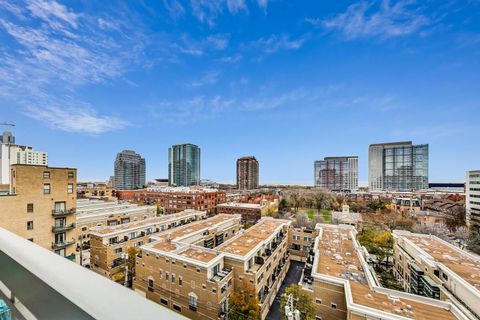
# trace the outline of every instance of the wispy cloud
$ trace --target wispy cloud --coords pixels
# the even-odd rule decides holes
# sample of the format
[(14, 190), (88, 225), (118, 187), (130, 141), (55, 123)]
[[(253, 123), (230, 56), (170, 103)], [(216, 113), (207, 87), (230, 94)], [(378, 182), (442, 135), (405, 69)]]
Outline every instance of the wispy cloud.
[[(240, 12), (248, 13), (248, 5), (246, 0), (190, 0), (191, 7), (192, 13), (199, 21), (203, 23), (207, 23), (211, 27), (215, 25), (217, 17), (222, 14), (227, 12), (234, 15)], [(268, 4), (268, 0), (258, 0), (256, 3), (261, 9), (266, 10)]]
[(185, 33), (175, 38), (177, 39), (170, 45), (174, 50), (182, 54), (193, 56), (202, 56), (209, 52), (216, 51), (221, 51), (226, 49), (229, 44), (230, 34), (213, 34), (206, 37), (202, 39), (197, 39), (193, 38), (189, 35)]
[[(261, 89), (259, 93), (252, 97), (230, 96), (214, 95), (213, 97), (199, 96), (195, 96), (191, 98), (176, 100), (161, 100), (160, 102), (148, 105), (148, 110), (152, 117), (168, 122), (189, 123), (218, 118), (227, 114), (268, 112), (282, 108), (295, 109), (307, 108), (315, 105), (317, 100), (327, 97), (338, 90), (338, 86), (325, 86), (327, 87), (309, 88), (311, 89), (301, 88), (275, 93), (270, 90), (265, 90)], [(248, 79), (243, 78), (239, 80), (238, 84), (242, 86), (248, 84)]]
[(324, 28), (328, 30), (335, 30), (341, 32), (346, 39), (350, 40), (359, 38), (374, 37), (378, 37), (384, 39), (409, 35), (417, 33), (432, 22), (423, 12), (423, 8), (411, 0), (402, 0), (394, 1), (384, 0), (382, 1), (363, 1), (350, 5), (345, 12), (329, 19), (313, 18), (306, 18), (306, 21), (315, 26)]
[(267, 38), (261, 38), (255, 41), (250, 44), (251, 47), (260, 49), (263, 53), (268, 54), (274, 53), (282, 49), (291, 50), (295, 50), (300, 49), (307, 39), (307, 35), (304, 35), (298, 38), (293, 38), (290, 36), (285, 34), (279, 35), (274, 34)]
[(229, 56), (225, 56), (218, 59), (219, 62), (230, 64), (235, 63), (239, 61), (243, 58), (242, 55), (238, 54), (234, 54), (236, 55)]
[(185, 13), (185, 9), (183, 5), (177, 0), (163, 0), (164, 7), (165, 7), (171, 17), (175, 20), (184, 15)]
[(114, 116), (99, 115), (94, 109), (84, 106), (79, 107), (51, 106), (47, 106), (45, 107), (27, 107), (25, 114), (32, 118), (43, 122), (52, 128), (70, 132), (93, 134), (98, 134), (123, 128), (130, 124), (126, 121)]
[(219, 71), (210, 71), (206, 73), (200, 78), (187, 84), (188, 87), (201, 87), (207, 85), (212, 85), (218, 82), (218, 80), (220, 73)]
[(219, 95), (207, 98), (203, 96), (195, 96), (191, 98), (173, 101), (169, 100), (163, 100), (153, 105), (149, 105), (147, 108), (151, 116), (164, 122), (179, 123), (189, 123), (202, 121), (218, 117), (232, 108), (234, 101), (233, 99), (227, 99)]
[[(72, 98), (79, 86), (100, 83), (120, 77), (143, 50), (145, 38), (139, 33), (129, 26), (126, 19), (115, 20), (107, 16), (97, 17), (82, 15), (55, 1), (39, 0), (29, 0), (22, 4), (10, 4), (6, 9), (10, 15), (0, 14), (0, 31), (6, 34), (11, 43), (0, 51), (0, 97), (11, 100), (27, 111), (25, 115), (40, 120), (49, 120), (44, 122), (62, 130), (75, 132), (98, 133), (121, 128), (127, 123), (115, 117), (101, 115), (86, 103)], [(68, 115), (73, 121), (68, 121)]]

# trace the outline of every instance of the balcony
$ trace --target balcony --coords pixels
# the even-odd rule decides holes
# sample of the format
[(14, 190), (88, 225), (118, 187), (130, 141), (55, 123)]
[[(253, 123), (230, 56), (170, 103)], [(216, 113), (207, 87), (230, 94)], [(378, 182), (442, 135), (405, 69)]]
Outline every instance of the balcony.
[(67, 210), (63, 209), (52, 209), (52, 216), (56, 217), (61, 216), (65, 216), (76, 213), (76, 208), (72, 208)]
[(68, 225), (66, 224), (61, 224), (56, 226), (52, 226), (52, 232), (55, 233), (60, 233), (65, 232), (71, 230), (75, 228), (75, 223), (72, 223)]
[(72, 240), (68, 240), (61, 242), (52, 242), (52, 248), (55, 249), (61, 249), (66, 247), (75, 243), (75, 239), (70, 239)]
[(232, 273), (232, 269), (224, 268), (211, 278), (210, 281), (215, 282), (219, 282), (223, 280), (227, 277)]

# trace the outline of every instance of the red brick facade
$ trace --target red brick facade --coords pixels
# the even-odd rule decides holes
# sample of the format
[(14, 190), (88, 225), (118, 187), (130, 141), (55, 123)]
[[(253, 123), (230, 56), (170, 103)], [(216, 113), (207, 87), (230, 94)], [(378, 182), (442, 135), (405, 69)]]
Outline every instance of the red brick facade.
[(182, 192), (160, 191), (144, 189), (140, 190), (129, 190), (117, 191), (117, 195), (118, 199), (123, 200), (146, 204), (157, 204), (164, 209), (166, 214), (180, 212), (187, 209), (193, 209), (203, 211), (210, 213), (215, 213), (216, 205), (222, 203), (226, 202), (226, 193), (223, 191), (203, 191), (197, 190), (194, 192)]

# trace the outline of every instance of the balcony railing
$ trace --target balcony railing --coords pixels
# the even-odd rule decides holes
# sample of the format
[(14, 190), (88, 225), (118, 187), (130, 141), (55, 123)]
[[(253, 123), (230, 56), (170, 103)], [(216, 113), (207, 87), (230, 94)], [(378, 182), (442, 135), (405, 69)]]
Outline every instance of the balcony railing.
[(72, 208), (67, 210), (65, 209), (52, 209), (52, 216), (64, 216), (76, 213), (76, 208)]
[(72, 223), (68, 225), (67, 224), (63, 224), (55, 226), (52, 226), (52, 232), (57, 233), (65, 232), (69, 230), (71, 230), (75, 228), (75, 223)]
[(75, 239), (70, 239), (72, 240), (69, 240), (61, 242), (52, 242), (52, 248), (55, 249), (61, 249), (66, 247), (75, 243)]

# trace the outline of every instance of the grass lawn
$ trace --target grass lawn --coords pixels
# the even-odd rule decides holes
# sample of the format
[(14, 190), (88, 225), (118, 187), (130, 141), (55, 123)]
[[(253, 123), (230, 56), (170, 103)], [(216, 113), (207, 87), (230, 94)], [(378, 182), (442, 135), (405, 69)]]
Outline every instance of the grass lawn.
[(329, 223), (332, 221), (331, 211), (327, 210), (321, 210), (320, 214), (322, 215), (323, 219), (324, 222)]
[(315, 216), (315, 210), (313, 209), (308, 209), (306, 212), (309, 220), (314, 220)]

